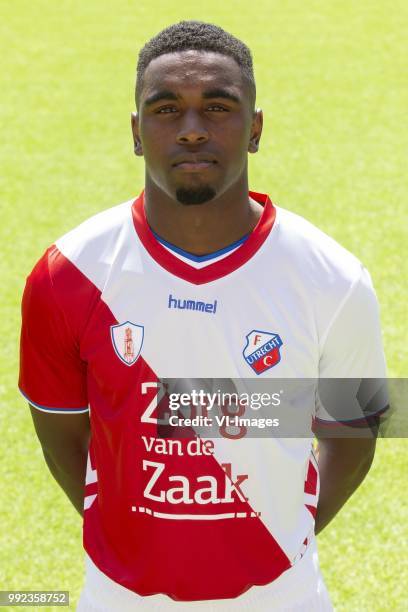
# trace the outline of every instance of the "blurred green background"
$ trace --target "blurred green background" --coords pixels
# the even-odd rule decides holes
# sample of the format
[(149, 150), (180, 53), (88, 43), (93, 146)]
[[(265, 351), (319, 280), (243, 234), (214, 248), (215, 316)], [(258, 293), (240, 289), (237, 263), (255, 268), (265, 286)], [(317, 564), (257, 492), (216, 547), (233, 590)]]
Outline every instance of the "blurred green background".
[[(80, 520), (48, 473), (33, 428), (27, 406), (17, 392), (19, 304), (26, 275), (49, 244), (91, 214), (137, 195), (143, 186), (143, 162), (134, 158), (130, 129), (136, 59), (140, 46), (161, 28), (182, 19), (200, 19), (215, 22), (244, 40), (253, 50), (258, 88), (258, 105), (265, 110), (265, 126), (260, 153), (250, 159), (251, 188), (269, 193), (275, 203), (305, 216), (359, 257), (370, 270), (380, 300), (384, 339), (390, 376), (407, 376), (406, 301), (403, 291), (406, 263), (407, 190), (404, 180), (406, 173), (407, 132), (403, 130), (408, 106), (406, 73), (408, 6), (406, 1), (295, 0), (222, 3), (212, 0), (203, 3), (143, 2), (97, 0), (23, 1), (0, 0), (0, 31), (2, 66), (0, 74), (1, 108), (1, 270), (3, 291), (1, 325), (1, 504), (0, 589), (65, 589), (70, 591), (74, 610), (83, 577)], [(379, 440), (376, 458), (369, 476), (338, 517), (318, 538), (322, 569), (336, 609), (347, 611), (407, 610), (407, 498), (404, 492), (408, 467), (406, 440)]]

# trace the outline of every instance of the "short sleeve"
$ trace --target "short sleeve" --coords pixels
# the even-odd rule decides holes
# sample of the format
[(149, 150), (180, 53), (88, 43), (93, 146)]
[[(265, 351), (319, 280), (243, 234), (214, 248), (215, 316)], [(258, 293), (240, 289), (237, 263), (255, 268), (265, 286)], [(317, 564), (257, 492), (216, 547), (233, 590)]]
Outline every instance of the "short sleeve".
[(87, 386), (86, 382), (87, 368), (79, 353), (79, 342), (73, 329), (56, 296), (49, 267), (49, 258), (55, 247), (51, 247), (39, 261), (27, 279), (22, 302), (22, 322), (20, 342), (20, 364), (19, 389), (31, 405), (43, 411), (57, 413), (79, 413), (88, 411)]
[(382, 341), (378, 301), (368, 271), (363, 267), (360, 276), (353, 284), (334, 315), (322, 343), (319, 367), (319, 384), (316, 405), (316, 417), (320, 421), (352, 422), (379, 415), (388, 408), (386, 381), (386, 366)]

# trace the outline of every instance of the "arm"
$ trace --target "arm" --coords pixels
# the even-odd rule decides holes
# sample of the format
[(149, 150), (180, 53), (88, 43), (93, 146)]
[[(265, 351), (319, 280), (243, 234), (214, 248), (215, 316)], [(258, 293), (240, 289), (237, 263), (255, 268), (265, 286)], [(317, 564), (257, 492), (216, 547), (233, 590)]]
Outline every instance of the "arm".
[(92, 285), (85, 285), (85, 292), (78, 279), (78, 272), (63, 256), (56, 247), (52, 246), (42, 256), (27, 279), (22, 302), (22, 324), (20, 342), (20, 364), (19, 387), (23, 395), (29, 402), (35, 429), (41, 445), (46, 462), (52, 474), (81, 515), (83, 511), (83, 503), (87, 455), (90, 433), (90, 425), (88, 412), (87, 379), (87, 364), (82, 358), (80, 352), (82, 333), (91, 311), (97, 291)]
[[(386, 377), (386, 368), (381, 336), (378, 302), (367, 270), (362, 267), (359, 279), (354, 282), (330, 324), (322, 345), (319, 367), (319, 387), (317, 397), (315, 435), (318, 440), (317, 450), (320, 479), (320, 497), (317, 508), (315, 531), (319, 533), (331, 521), (362, 482), (367, 474), (373, 461), (380, 422), (375, 414), (384, 408), (381, 397), (377, 393)], [(373, 397), (378, 406), (370, 405)]]
[(335, 516), (362, 482), (370, 469), (375, 454), (376, 438), (318, 438), (317, 456), (320, 478), (320, 492), (317, 510), (315, 530), (316, 534), (322, 531)]
[(36, 432), (41, 445), (45, 460), (51, 473), (57, 482), (64, 491), (78, 512), (83, 516), (83, 504), (87, 457), (90, 434), (89, 413), (69, 414), (55, 414), (43, 412), (30, 405), (31, 412)]

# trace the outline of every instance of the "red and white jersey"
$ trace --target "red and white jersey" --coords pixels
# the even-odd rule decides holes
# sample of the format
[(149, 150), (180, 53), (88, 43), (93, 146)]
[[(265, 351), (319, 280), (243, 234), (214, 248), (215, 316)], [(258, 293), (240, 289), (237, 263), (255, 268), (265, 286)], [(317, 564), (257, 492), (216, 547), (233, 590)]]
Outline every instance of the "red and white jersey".
[[(146, 222), (143, 196), (98, 214), (58, 240), (39, 261), (27, 281), (23, 302), (20, 389), (27, 399), (40, 410), (64, 413), (90, 411), (92, 433), (85, 490), (84, 547), (96, 566), (111, 579), (142, 596), (163, 593), (178, 601), (236, 598), (254, 585), (268, 585), (302, 558), (313, 531), (319, 490), (317, 465), (312, 450), (312, 432), (309, 438), (185, 438), (177, 447), (157, 437), (157, 403), (162, 398), (159, 379), (215, 379), (353, 377), (385, 377), (385, 370), (376, 297), (367, 272), (355, 257), (301, 217), (274, 206), (266, 195), (250, 193), (265, 209), (254, 231), (230, 253), (202, 267), (190, 264), (159, 242)], [(331, 419), (314, 404), (307, 400), (301, 408), (311, 418)]]

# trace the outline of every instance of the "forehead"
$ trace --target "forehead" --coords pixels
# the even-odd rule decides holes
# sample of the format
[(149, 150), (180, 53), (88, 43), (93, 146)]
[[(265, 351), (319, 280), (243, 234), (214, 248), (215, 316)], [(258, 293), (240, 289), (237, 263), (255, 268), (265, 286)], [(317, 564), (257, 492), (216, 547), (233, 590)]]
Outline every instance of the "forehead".
[(211, 87), (227, 87), (242, 91), (244, 84), (244, 80), (241, 68), (233, 58), (218, 53), (189, 50), (161, 55), (150, 62), (144, 73), (141, 97), (147, 97), (159, 88), (182, 93), (182, 89), (197, 88), (207, 89)]

